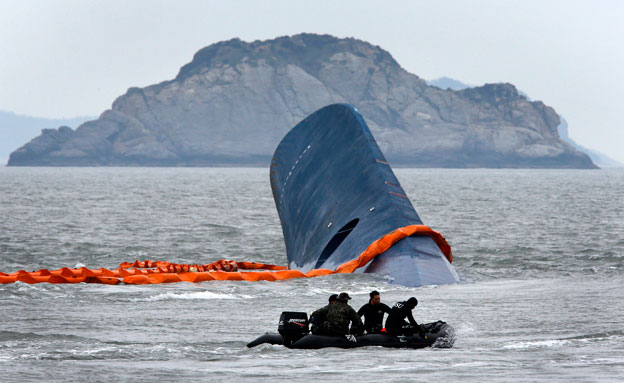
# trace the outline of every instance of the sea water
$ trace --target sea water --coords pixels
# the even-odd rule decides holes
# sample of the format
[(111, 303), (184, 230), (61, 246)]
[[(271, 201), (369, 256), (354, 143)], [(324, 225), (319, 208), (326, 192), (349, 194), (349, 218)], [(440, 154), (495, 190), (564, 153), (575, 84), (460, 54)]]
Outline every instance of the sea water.
[[(153, 285), (33, 284), (0, 284), (0, 382), (46, 381), (135, 382), (170, 381), (321, 381), (396, 382), (415, 381), (536, 382), (618, 382), (624, 375), (624, 170), (485, 170), (395, 169), (399, 180), (425, 224), (443, 233), (453, 248), (454, 264), (463, 282), (454, 285), (411, 288), (393, 285), (383, 276), (368, 274), (339, 275), (274, 282), (212, 282)], [(115, 268), (122, 262), (146, 259), (205, 264), (220, 259), (286, 264), (280, 224), (271, 194), (268, 169), (154, 168), (0, 168), (0, 272), (64, 267)], [(373, 347), (354, 349), (293, 350), (265, 344), (248, 350), (246, 343), (266, 332), (275, 332), (281, 311), (307, 311), (322, 307), (331, 293), (348, 292), (356, 309), (367, 301), (370, 290), (380, 290), (382, 301), (390, 305), (415, 295), (420, 303), (414, 312), (417, 322), (446, 321), (456, 329), (455, 347), (408, 350)]]

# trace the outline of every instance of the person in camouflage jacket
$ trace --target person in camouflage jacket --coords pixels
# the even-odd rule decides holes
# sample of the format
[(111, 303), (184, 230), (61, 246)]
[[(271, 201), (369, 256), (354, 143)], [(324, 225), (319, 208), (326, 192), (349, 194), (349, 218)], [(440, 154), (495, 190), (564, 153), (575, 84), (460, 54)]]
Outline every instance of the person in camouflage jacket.
[(322, 308), (315, 311), (310, 315), (310, 319), (311, 329), (312, 334), (317, 334), (323, 332), (322, 327), (326, 320), (326, 317), (329, 306), (336, 303), (338, 294), (333, 294), (329, 297), (329, 301), (328, 305)]
[(348, 300), (352, 298), (346, 293), (340, 293), (335, 303), (331, 303), (324, 307), (313, 312), (311, 316), (312, 328), (312, 334), (317, 335), (343, 336), (349, 333), (349, 326), (351, 323), (351, 332), (355, 334), (361, 334), (363, 330), (363, 325), (360, 318), (352, 307), (347, 304)]

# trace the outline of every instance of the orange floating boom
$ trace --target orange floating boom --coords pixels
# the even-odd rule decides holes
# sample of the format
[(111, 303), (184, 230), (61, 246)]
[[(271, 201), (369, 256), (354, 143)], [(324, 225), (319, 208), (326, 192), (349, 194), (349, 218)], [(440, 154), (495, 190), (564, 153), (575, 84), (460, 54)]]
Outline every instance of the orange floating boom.
[[(56, 270), (41, 269), (37, 271), (29, 272), (22, 270), (10, 274), (0, 273), (0, 284), (6, 284), (18, 281), (31, 284), (40, 283), (49, 283), (58, 284), (62, 283), (139, 284), (152, 284), (186, 282), (196, 283), (215, 280), (242, 281), (273, 281), (300, 278), (308, 278), (340, 273), (351, 273), (367, 264), (376, 257), (386, 251), (403, 238), (415, 235), (421, 235), (430, 236), (442, 251), (449, 263), (453, 260), (452, 251), (446, 240), (439, 232), (435, 231), (424, 225), (410, 225), (395, 230), (385, 235), (374, 242), (355, 259), (338, 266), (335, 270), (323, 269), (314, 269), (304, 273), (298, 270), (290, 270), (283, 266), (251, 262), (238, 262), (230, 260), (219, 260), (209, 264), (199, 265), (178, 264), (161, 261), (136, 261), (132, 263), (124, 262), (117, 269), (109, 270), (104, 268), (96, 269), (81, 268), (71, 269), (66, 267)], [(257, 271), (240, 271), (242, 270), (259, 270)]]

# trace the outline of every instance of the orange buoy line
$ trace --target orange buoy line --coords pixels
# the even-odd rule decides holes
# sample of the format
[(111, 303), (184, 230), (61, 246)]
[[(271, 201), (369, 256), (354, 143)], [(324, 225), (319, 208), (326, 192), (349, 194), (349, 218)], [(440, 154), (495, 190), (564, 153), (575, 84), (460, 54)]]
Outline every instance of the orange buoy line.
[(385, 235), (374, 242), (355, 259), (338, 266), (335, 270), (323, 269), (314, 269), (304, 273), (298, 270), (291, 270), (284, 266), (251, 262), (240, 262), (229, 260), (220, 260), (204, 265), (177, 264), (163, 261), (136, 261), (132, 263), (124, 262), (116, 269), (111, 270), (103, 268), (97, 269), (80, 268), (72, 269), (66, 267), (56, 270), (41, 269), (37, 271), (29, 272), (22, 270), (10, 274), (0, 273), (0, 284), (13, 283), (19, 281), (30, 284), (47, 282), (57, 284), (61, 283), (140, 284), (153, 284), (183, 282), (200, 282), (216, 280), (273, 281), (297, 278), (307, 278), (340, 273), (351, 273), (367, 264), (378, 255), (382, 254), (397, 242), (408, 236), (417, 235), (431, 236), (450, 263), (453, 259), (451, 249), (444, 237), (439, 233), (424, 225), (410, 225), (395, 230)]

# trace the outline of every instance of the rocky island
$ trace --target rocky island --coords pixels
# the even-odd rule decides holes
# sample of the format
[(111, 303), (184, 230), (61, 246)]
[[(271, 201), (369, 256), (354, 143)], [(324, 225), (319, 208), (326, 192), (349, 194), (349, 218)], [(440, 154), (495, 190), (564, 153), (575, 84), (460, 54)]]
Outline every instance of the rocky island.
[(131, 88), (95, 120), (83, 123), (76, 130), (66, 127), (43, 130), (41, 134), (11, 154), (8, 166), (267, 166), (279, 140), (298, 122), (321, 107), (334, 103), (347, 103), (356, 106), (364, 117), (386, 157), (395, 166), (427, 167), (554, 168), (596, 168), (589, 157), (561, 139), (556, 128), (561, 121), (554, 109), (539, 101), (530, 101), (511, 84), (493, 84), (456, 91), (429, 86), (423, 79), (406, 71), (383, 48), (352, 38), (342, 39), (327, 35), (301, 34), (265, 41), (245, 42), (237, 39), (216, 43), (198, 51), (191, 62), (182, 67), (175, 79), (143, 88)]

